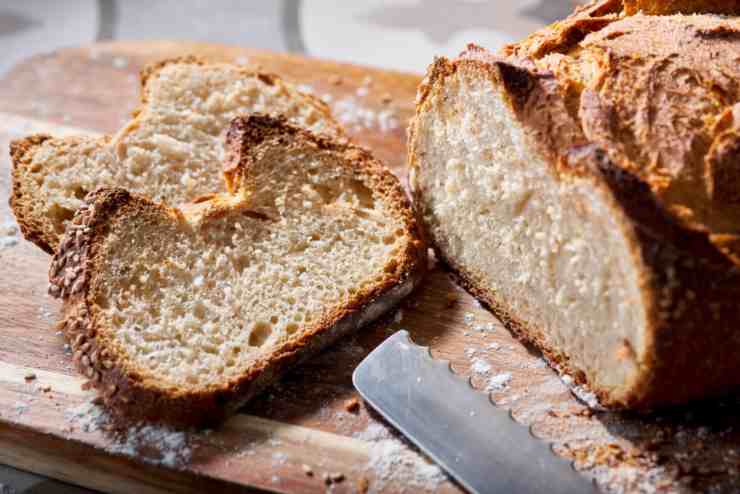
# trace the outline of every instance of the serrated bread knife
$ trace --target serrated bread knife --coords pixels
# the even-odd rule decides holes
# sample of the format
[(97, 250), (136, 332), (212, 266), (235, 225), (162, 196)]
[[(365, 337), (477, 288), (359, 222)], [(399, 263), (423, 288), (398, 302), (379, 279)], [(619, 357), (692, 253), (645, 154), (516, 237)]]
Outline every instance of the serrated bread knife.
[(593, 483), (573, 469), (571, 463), (555, 455), (547, 443), (531, 435), (529, 428), (515, 422), (508, 412), (493, 405), (488, 395), (475, 391), (463, 378), (452, 373), (448, 362), (433, 360), (428, 350), (413, 343), (407, 331), (397, 331), (363, 360), (353, 374), (353, 383), (365, 400), (408, 438), (441, 466), (465, 488), (474, 493), (529, 494), (539, 493), (560, 494), (598, 493)]

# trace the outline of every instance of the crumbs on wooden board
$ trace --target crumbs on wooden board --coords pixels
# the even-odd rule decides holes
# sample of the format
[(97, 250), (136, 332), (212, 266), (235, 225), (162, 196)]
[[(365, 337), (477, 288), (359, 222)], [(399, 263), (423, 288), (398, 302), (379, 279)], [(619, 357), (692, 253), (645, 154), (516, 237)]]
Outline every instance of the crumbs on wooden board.
[[(172, 468), (182, 468), (188, 465), (192, 457), (192, 449), (189, 443), (189, 432), (161, 425), (141, 422), (129, 426), (124, 430), (106, 435), (109, 441), (105, 446), (105, 450), (110, 453), (136, 458), (146, 462), (161, 465)], [(70, 428), (77, 428), (85, 433), (89, 433), (112, 430), (114, 425), (112, 418), (104, 407), (95, 403), (94, 399), (65, 410), (65, 418)]]
[(0, 223), (0, 249), (10, 248), (18, 244), (19, 240), (19, 229), (15, 221), (11, 220)]
[(347, 412), (352, 413), (358, 413), (360, 409), (360, 402), (357, 397), (353, 397), (345, 402), (344, 404), (344, 408)]
[(354, 434), (354, 437), (370, 443), (369, 456), (366, 468), (373, 473), (374, 480), (370, 488), (380, 490), (390, 485), (403, 486), (417, 490), (421, 489), (433, 491), (448, 479), (443, 471), (430, 460), (394, 436), (388, 427), (381, 423), (371, 419), (365, 429)]

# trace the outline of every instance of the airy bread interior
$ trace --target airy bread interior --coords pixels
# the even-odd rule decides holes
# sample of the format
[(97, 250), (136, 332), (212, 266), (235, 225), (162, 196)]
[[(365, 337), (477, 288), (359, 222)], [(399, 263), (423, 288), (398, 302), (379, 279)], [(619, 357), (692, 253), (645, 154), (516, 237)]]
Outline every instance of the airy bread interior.
[(399, 265), (398, 260), (409, 240), (407, 226), (378, 191), (371, 188), (373, 178), (347, 165), (329, 151), (293, 152), (276, 146), (261, 155), (263, 159), (252, 164), (253, 188), (246, 202), (239, 195), (215, 197), (181, 214), (165, 208), (142, 208), (143, 214), (122, 209), (110, 223), (109, 230), (97, 252), (98, 274), (93, 293), (103, 339), (109, 339), (125, 359), (122, 365), (158, 387), (199, 392), (246, 374), (261, 359), (266, 360), (288, 341), (305, 338), (383, 284)]
[(274, 77), (253, 72), (241, 67), (223, 64), (208, 65), (186, 61), (169, 63), (150, 73), (145, 81), (142, 106), (136, 118), (112, 138), (48, 139), (27, 152), (28, 161), (22, 168), (16, 163), (22, 191), (16, 191), (18, 207), (27, 207), (33, 220), (24, 221), (47, 231), (41, 232), (52, 250), (64, 232), (66, 223), (80, 206), (87, 193), (100, 186), (116, 186), (141, 193), (155, 200), (175, 205), (224, 189), (221, 168), (223, 136), (234, 116), (260, 112), (285, 115), (292, 122), (318, 133), (337, 134), (342, 133), (322, 103)]
[(646, 310), (643, 306), (636, 263), (609, 194), (586, 179), (562, 180), (535, 150), (535, 146), (518, 123), (505, 96), (488, 76), (462, 67), (434, 89), (417, 117), (416, 152), (421, 162), (414, 178), (424, 222), (440, 252), (456, 269), (490, 295), (488, 302), (528, 330), (525, 334), (540, 341), (543, 348), (558, 349), (555, 358), (569, 357), (569, 368), (584, 372), (591, 383), (619, 397), (633, 386), (645, 348)]

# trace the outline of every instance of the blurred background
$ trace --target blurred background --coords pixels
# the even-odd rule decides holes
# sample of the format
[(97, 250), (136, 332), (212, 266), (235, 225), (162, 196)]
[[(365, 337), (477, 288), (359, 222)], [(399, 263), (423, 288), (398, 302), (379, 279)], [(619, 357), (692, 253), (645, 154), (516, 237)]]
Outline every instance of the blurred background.
[[(288, 51), (312, 56), (411, 72), (422, 72), (436, 55), (455, 56), (470, 41), (493, 50), (506, 43), (520, 39), (532, 31), (568, 14), (577, 2), (573, 0), (351, 0), (209, 0), (1, 0), (0, 6), (0, 77), (19, 61), (30, 56), (64, 47), (83, 45), (99, 41), (130, 39), (152, 40), (156, 39), (209, 41), (277, 51)], [(0, 494), (85, 493), (89, 491), (0, 465)]]
[(567, 15), (577, 2), (573, 0), (372, 0), (352, 1), (330, 0), (216, 0), (3, 0), (0, 4), (0, 75), (17, 61), (32, 54), (101, 40), (122, 39), (179, 39), (218, 42), (281, 51), (302, 52), (314, 56), (421, 73), (435, 55), (456, 55), (470, 41), (491, 49), (520, 38), (538, 27)]

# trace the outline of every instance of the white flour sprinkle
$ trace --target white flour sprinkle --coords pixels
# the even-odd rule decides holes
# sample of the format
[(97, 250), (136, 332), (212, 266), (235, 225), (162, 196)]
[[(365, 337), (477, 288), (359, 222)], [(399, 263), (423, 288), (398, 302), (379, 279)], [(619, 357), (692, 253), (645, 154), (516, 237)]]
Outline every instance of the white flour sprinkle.
[(312, 94), (314, 93), (314, 89), (311, 85), (305, 84), (301, 84), (295, 87), (301, 92), (308, 94)]
[(490, 350), (498, 351), (501, 347), (501, 345), (495, 342), (494, 342), (487, 344), (487, 348)]
[[(110, 442), (105, 446), (105, 450), (111, 453), (133, 457), (149, 463), (157, 464), (172, 468), (182, 468), (190, 462), (192, 455), (187, 432), (176, 430), (166, 426), (142, 423), (131, 425), (120, 437), (110, 438)], [(90, 433), (100, 431), (112, 424), (112, 420), (105, 408), (88, 401), (78, 406), (65, 410), (65, 418), (71, 425), (79, 428), (84, 432)]]
[(118, 56), (113, 58), (112, 63), (113, 67), (117, 69), (123, 69), (127, 67), (129, 63), (127, 59), (123, 57)]
[(487, 383), (486, 390), (487, 392), (501, 390), (507, 387), (511, 380), (512, 376), (510, 372), (505, 372), (492, 376)]
[(471, 326), (474, 320), (474, 317), (472, 313), (465, 313), (463, 318), (466, 325)]
[(479, 357), (475, 357), (472, 362), (471, 371), (476, 374), (486, 374), (490, 372), (492, 367), (489, 363)]
[(18, 233), (19, 233), (18, 227), (14, 221), (8, 221), (0, 224), (0, 249), (13, 247), (18, 243), (19, 239)]
[(489, 332), (493, 332), (495, 329), (495, 323), (491, 322), (481, 325), (475, 326), (475, 330), (482, 333)]
[(577, 385), (572, 377), (564, 372), (560, 366), (550, 364), (556, 370), (561, 380), (579, 400), (589, 407), (590, 409), (598, 411), (603, 411), (607, 409), (602, 406), (594, 393), (584, 386)]
[(276, 452), (272, 454), (272, 464), (273, 466), (277, 466), (284, 465), (288, 459), (288, 455), (285, 453), (280, 452)]
[(384, 109), (377, 112), (361, 105), (354, 99), (350, 97), (337, 101), (333, 106), (333, 111), (340, 123), (351, 128), (357, 132), (363, 129), (376, 129), (384, 132), (398, 128), (400, 124), (395, 111), (391, 109)]
[(19, 417), (26, 413), (29, 409), (29, 403), (19, 401), (15, 403), (13, 408), (17, 416), (18, 417)]
[(43, 319), (48, 323), (52, 323), (56, 320), (56, 316), (48, 307), (42, 306), (38, 309), (40, 317)]
[(403, 315), (403, 310), (399, 308), (394, 316), (394, 323), (396, 323), (397, 324), (402, 322), (404, 314)]
[(440, 468), (413, 451), (397, 440), (385, 440), (371, 444), (369, 467), (375, 472), (375, 481), (372, 488), (380, 490), (388, 483), (397, 483), (398, 485), (422, 489), (434, 490), (447, 479)]
[(532, 368), (545, 368), (547, 367), (547, 363), (543, 360), (542, 359), (538, 359), (529, 366)]
[(605, 408), (601, 405), (597, 397), (593, 392), (582, 386), (572, 385), (570, 388), (572, 393), (582, 402), (587, 405), (590, 409), (595, 410), (605, 410)]
[(367, 467), (375, 473), (375, 479), (372, 485), (372, 490), (382, 490), (390, 483), (396, 484), (397, 487), (411, 487), (415, 489), (435, 490), (446, 480), (446, 476), (439, 467), (408, 447), (402, 442), (394, 437), (384, 425), (376, 422), (370, 422), (365, 430), (355, 434), (356, 438), (370, 442), (370, 456)]
[(249, 65), (249, 59), (245, 56), (239, 56), (234, 59), (234, 63), (237, 65)]

